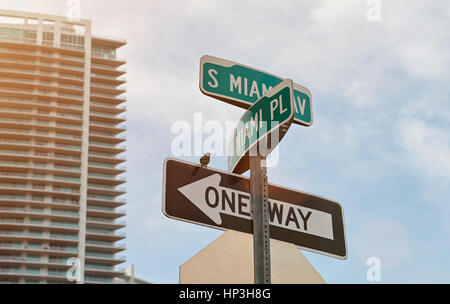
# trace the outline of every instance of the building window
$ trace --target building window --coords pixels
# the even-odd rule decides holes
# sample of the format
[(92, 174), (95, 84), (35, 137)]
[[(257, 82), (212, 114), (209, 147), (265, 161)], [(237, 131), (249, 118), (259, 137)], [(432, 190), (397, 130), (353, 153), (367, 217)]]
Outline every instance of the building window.
[(43, 35), (43, 40), (49, 41), (53, 41), (54, 37), (53, 33), (51, 32), (44, 32)]

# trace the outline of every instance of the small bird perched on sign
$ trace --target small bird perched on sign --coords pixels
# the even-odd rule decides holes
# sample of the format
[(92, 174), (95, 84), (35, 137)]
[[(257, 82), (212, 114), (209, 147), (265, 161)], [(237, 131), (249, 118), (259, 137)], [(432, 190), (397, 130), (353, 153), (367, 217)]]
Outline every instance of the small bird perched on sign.
[(206, 168), (210, 162), (210, 158), (211, 154), (210, 153), (206, 153), (205, 155), (200, 158), (200, 163), (202, 167)]

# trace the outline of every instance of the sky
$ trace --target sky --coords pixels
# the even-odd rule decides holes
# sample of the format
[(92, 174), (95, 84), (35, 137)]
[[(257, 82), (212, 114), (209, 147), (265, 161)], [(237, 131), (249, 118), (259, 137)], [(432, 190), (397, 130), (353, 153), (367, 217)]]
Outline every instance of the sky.
[[(368, 259), (376, 256), (381, 264), (381, 283), (450, 283), (450, 99), (450, 34), (450, 1), (393, 0), (367, 1), (363, 0), (245, 1), (241, 0), (219, 1), (94, 0), (81, 2), (81, 16), (93, 21), (93, 33), (126, 38), (127, 45), (119, 50), (119, 57), (127, 58), (127, 162), (126, 249), (127, 265), (133, 263), (138, 277), (157, 283), (178, 283), (178, 267), (224, 232), (169, 219), (161, 213), (161, 197), (163, 162), (166, 157), (174, 157), (170, 146), (176, 136), (171, 129), (176, 122), (183, 121), (193, 124), (195, 114), (201, 115), (203, 121), (237, 121), (244, 110), (203, 95), (199, 89), (199, 60), (206, 54), (237, 62), (292, 79), (312, 91), (314, 123), (311, 127), (293, 125), (280, 143), (280, 163), (268, 171), (269, 182), (329, 198), (340, 203), (344, 209), (349, 259), (343, 261), (303, 251), (308, 260), (328, 283), (367, 283)], [(0, 8), (55, 14), (66, 14), (66, 0), (0, 0)], [(226, 171), (226, 157), (213, 155), (210, 166)], [(182, 155), (180, 159), (197, 162), (200, 156)]]

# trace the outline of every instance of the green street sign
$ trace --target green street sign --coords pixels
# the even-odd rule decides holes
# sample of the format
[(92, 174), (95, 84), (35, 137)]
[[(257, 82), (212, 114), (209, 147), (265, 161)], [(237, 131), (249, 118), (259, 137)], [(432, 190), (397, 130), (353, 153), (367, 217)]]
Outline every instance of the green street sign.
[[(207, 55), (200, 59), (200, 90), (206, 95), (226, 102), (242, 108), (247, 109), (264, 95), (269, 90), (282, 82), (284, 78), (253, 68), (227, 60)], [(311, 93), (307, 88), (298, 84), (294, 83), (294, 123), (306, 126), (311, 126), (313, 122), (312, 104)]]
[(294, 104), (293, 80), (287, 79), (269, 91), (248, 109), (246, 113), (240, 119), (229, 141), (227, 161), (229, 171), (234, 173), (241, 174), (245, 172), (249, 169), (249, 156), (254, 156), (258, 155), (267, 156), (279, 143), (293, 122), (295, 109)]

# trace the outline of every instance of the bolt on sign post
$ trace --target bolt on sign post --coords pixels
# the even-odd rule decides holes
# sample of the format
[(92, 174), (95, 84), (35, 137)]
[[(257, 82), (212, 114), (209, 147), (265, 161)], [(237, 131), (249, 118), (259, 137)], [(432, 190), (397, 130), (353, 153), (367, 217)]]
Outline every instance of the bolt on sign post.
[[(286, 79), (264, 71), (231, 61), (207, 55), (200, 58), (200, 89), (203, 94), (215, 98), (242, 108), (247, 109), (264, 95), (269, 90), (277, 85)], [(294, 108), (295, 112), (294, 117), (294, 123), (310, 127), (313, 123), (313, 116), (311, 92), (304, 86), (294, 83)]]

